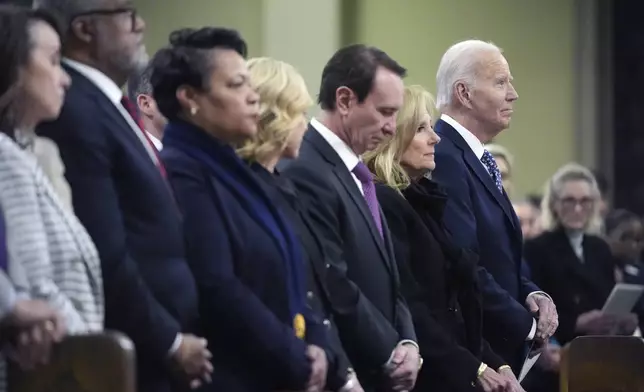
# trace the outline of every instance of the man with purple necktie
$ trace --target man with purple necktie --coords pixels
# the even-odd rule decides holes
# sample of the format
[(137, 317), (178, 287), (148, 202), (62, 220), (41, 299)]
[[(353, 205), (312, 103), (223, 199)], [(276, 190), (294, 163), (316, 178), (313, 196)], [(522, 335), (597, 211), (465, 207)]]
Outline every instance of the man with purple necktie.
[(282, 165), (283, 173), (296, 184), (301, 198), (308, 207), (327, 252), (325, 267), (328, 273), (325, 281), (331, 300), (331, 310), (346, 351), (365, 391), (387, 389), (409, 390), (413, 388), (421, 362), (412, 321), (408, 308), (400, 294), (398, 274), (389, 232), (376, 198), (372, 176), (361, 160), (360, 155), (374, 148), (394, 133), (396, 115), (403, 102), (403, 81), (406, 70), (381, 50), (363, 45), (351, 45), (336, 52), (323, 69), (319, 98), (322, 114), (312, 121), (303, 141), (299, 157)]

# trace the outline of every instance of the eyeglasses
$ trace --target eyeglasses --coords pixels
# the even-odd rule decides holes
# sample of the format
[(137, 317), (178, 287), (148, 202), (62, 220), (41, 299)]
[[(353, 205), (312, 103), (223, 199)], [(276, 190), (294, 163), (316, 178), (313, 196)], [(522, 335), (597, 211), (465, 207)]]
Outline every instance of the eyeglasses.
[(135, 8), (129, 7), (121, 7), (123, 8), (109, 9), (98, 9), (84, 12), (76, 14), (71, 20), (84, 16), (98, 15), (105, 16), (111, 16), (123, 14), (129, 14), (131, 25), (131, 31), (136, 31), (137, 22), (139, 17), (138, 12)]
[(583, 209), (589, 209), (593, 207), (595, 201), (593, 198), (587, 197), (578, 199), (573, 197), (567, 197), (559, 200), (564, 208), (573, 209), (578, 205)]

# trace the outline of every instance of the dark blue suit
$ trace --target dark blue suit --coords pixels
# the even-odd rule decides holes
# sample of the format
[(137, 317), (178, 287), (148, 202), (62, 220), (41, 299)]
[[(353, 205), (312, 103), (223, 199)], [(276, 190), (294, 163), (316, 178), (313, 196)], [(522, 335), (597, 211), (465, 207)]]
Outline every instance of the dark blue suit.
[(520, 225), (506, 194), (499, 191), (490, 175), (466, 142), (455, 129), (440, 119), (434, 128), (443, 140), (436, 147), (436, 168), (431, 176), (446, 189), (449, 199), (445, 208), (444, 222), (454, 241), (458, 245), (472, 250), (479, 255), (478, 273), (483, 297), (484, 319), (484, 334), (496, 352), (508, 361), (516, 372), (521, 365), (522, 356), (525, 351), (525, 341), (533, 325), (533, 317), (524, 306), (527, 294), (540, 290), (522, 274), (522, 237)]
[(73, 69), (65, 67), (73, 80), (60, 116), (56, 121), (41, 125), (37, 131), (57, 143), (66, 169), (66, 177), (71, 187), (75, 212), (91, 236), (98, 249), (101, 259), (106, 307), (105, 328), (125, 332), (135, 343), (139, 364), (139, 391), (169, 391), (172, 383), (167, 364), (168, 352), (179, 332), (194, 330), (198, 324), (198, 306), (196, 289), (192, 275), (185, 260), (180, 216), (167, 185), (131, 127), (115, 106), (96, 85)]
[[(183, 214), (189, 263), (197, 280), (206, 337), (210, 343), (215, 371), (212, 391), (235, 392), (239, 391), (304, 390), (312, 368), (305, 354), (307, 342), (326, 348), (326, 328), (309, 314), (305, 314), (307, 321), (306, 342), (295, 337), (289, 305), (288, 273), (276, 232), (267, 228), (244, 199), (245, 194), (253, 194), (252, 198), (277, 197), (235, 154), (233, 149), (208, 136), (205, 132), (183, 122), (171, 123), (166, 128), (162, 155), (177, 202)], [(217, 162), (216, 171), (205, 160), (204, 156), (214, 157)], [(303, 269), (307, 265), (301, 260)]]

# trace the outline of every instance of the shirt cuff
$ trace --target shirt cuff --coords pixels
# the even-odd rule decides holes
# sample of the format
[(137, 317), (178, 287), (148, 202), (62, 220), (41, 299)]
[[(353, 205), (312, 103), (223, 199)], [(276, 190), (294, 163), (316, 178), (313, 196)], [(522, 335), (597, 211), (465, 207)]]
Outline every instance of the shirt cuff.
[[(402, 345), (408, 344), (414, 346), (418, 351), (419, 349), (419, 345), (414, 341), (409, 339), (405, 339), (403, 340), (402, 340), (397, 344), (395, 348), (397, 348)], [(391, 354), (389, 358), (385, 364), (385, 368), (386, 367), (390, 365), (394, 355), (395, 349), (393, 349)]]
[(542, 291), (536, 291), (529, 293), (527, 297), (525, 298), (527, 298), (533, 295), (540, 295), (544, 296), (550, 300), (551, 302), (552, 300), (552, 299), (546, 292)]
[(183, 338), (181, 333), (178, 333), (168, 353), (168, 356), (171, 357), (175, 354), (181, 345)]

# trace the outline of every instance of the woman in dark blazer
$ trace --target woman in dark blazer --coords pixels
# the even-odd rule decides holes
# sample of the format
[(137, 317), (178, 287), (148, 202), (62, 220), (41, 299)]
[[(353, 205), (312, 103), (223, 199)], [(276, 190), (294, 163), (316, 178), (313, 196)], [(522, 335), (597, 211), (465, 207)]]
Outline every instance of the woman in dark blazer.
[(326, 267), (327, 260), (325, 252), (308, 214), (310, 210), (297, 195), (296, 187), (286, 178), (281, 176), (275, 168), (276, 163), (281, 159), (292, 159), (297, 157), (307, 124), (306, 112), (313, 105), (304, 79), (294, 67), (284, 62), (266, 57), (250, 59), (247, 63), (249, 68), (251, 84), (259, 94), (260, 106), (260, 119), (256, 136), (246, 141), (238, 150), (238, 154), (248, 162), (251, 168), (264, 183), (273, 191), (274, 199), (289, 221), (294, 225), (298, 238), (302, 244), (307, 262), (307, 305), (312, 311), (321, 316), (329, 332), (328, 360), (329, 365), (325, 390), (348, 392), (363, 392), (342, 345), (333, 316), (333, 307), (340, 305), (328, 292), (329, 284), (334, 284), (331, 274)]
[(413, 317), (421, 353), (425, 361), (417, 380), (415, 391), (451, 392), (470, 391), (475, 387), (485, 391), (522, 391), (505, 362), (493, 352), (481, 334), (482, 313), (475, 269), (477, 260), (473, 254), (452, 246), (446, 236), (442, 221), (442, 212), (447, 198), (436, 184), (425, 176), (435, 165), (433, 157), (434, 146), (441, 140), (431, 127), (430, 111), (433, 105), (431, 95), (418, 85), (405, 88), (404, 104), (397, 117), (397, 132), (391, 141), (365, 156), (365, 161), (375, 175), (378, 199), (391, 231), (403, 291)]
[(199, 290), (204, 333), (213, 354), (213, 391), (249, 391), (302, 390), (321, 391), (326, 377), (326, 330), (306, 306), (303, 252), (292, 227), (273, 202), (270, 192), (236, 154), (233, 147), (257, 132), (258, 96), (250, 84), (248, 70), (245, 62), (246, 44), (236, 31), (218, 28), (181, 29), (170, 35), (170, 46), (158, 52), (153, 59), (151, 81), (159, 109), (169, 122), (165, 131), (162, 159), (179, 208), (183, 214), (186, 237), (187, 257)]
[(632, 334), (637, 325), (636, 315), (620, 316), (604, 314), (601, 310), (615, 283), (614, 270), (615, 262), (608, 243), (598, 235), (601, 228), (601, 219), (599, 211), (599, 191), (592, 172), (585, 167), (575, 164), (568, 164), (559, 169), (549, 181), (542, 202), (542, 212), (541, 221), (544, 231), (540, 236), (526, 242), (524, 249), (525, 258), (529, 265), (534, 282), (552, 297), (560, 315), (559, 326), (555, 334), (557, 341), (563, 346), (579, 335), (599, 335)]

